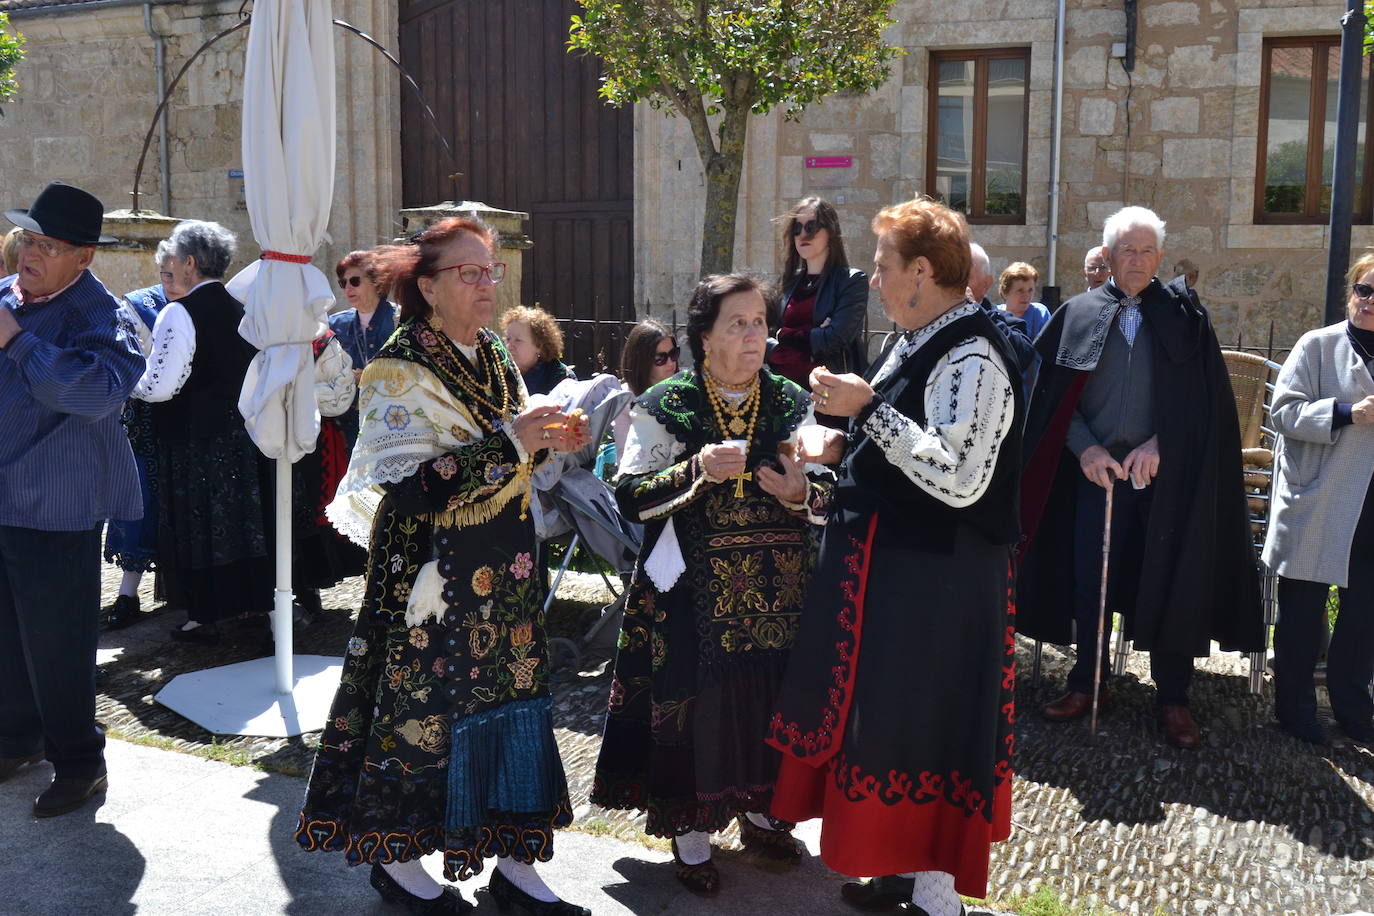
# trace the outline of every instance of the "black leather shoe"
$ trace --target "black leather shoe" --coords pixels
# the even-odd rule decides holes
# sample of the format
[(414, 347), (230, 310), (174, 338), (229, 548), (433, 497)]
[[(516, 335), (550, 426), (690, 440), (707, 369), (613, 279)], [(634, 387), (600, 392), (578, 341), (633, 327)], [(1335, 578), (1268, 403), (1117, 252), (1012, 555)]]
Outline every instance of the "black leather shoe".
[(1330, 746), (1330, 741), (1320, 723), (1313, 717), (1289, 716), (1278, 716), (1278, 722), (1281, 729), (1290, 735), (1309, 744), (1317, 746)]
[(117, 630), (125, 628), (137, 622), (141, 615), (141, 608), (139, 600), (136, 596), (118, 595), (110, 607), (105, 618), (106, 628), (110, 630)]
[(411, 913), (421, 916), (451, 916), (451, 914), (464, 914), (474, 909), (474, 905), (462, 898), (456, 887), (447, 886), (437, 898), (428, 899), (422, 898), (410, 893), (391, 877), (380, 864), (373, 863), (369, 880), (371, 885), (385, 901), (403, 906)]
[(215, 626), (211, 625), (202, 625), (189, 629), (175, 628), (170, 631), (171, 638), (176, 641), (198, 645), (207, 646), (219, 645), (220, 637)]
[(914, 884), (913, 879), (894, 875), (876, 877), (864, 882), (845, 882), (841, 887), (841, 896), (844, 901), (862, 910), (873, 912), (886, 911), (895, 911), (898, 905), (911, 900)]
[(39, 818), (58, 816), (81, 808), (94, 795), (106, 789), (108, 784), (107, 776), (103, 774), (91, 779), (76, 777), (56, 777), (48, 789), (38, 796), (33, 805), (33, 814)]
[(1374, 744), (1374, 723), (1369, 720), (1359, 721), (1341, 721), (1341, 727), (1345, 732), (1355, 743), (1365, 745)]
[(510, 912), (516, 908), (528, 916), (591, 916), (591, 911), (586, 908), (560, 900), (548, 902), (537, 900), (515, 886), (501, 871), (498, 865), (486, 887), (502, 913)]
[(14, 775), (19, 769), (26, 765), (40, 763), (44, 758), (44, 752), (39, 752), (32, 755), (24, 757), (0, 758), (0, 782), (4, 782)]
[(796, 864), (804, 856), (805, 846), (791, 834), (791, 826), (779, 821), (773, 821), (777, 826), (770, 830), (757, 826), (745, 814), (737, 815), (741, 843), (745, 849), (771, 860)]

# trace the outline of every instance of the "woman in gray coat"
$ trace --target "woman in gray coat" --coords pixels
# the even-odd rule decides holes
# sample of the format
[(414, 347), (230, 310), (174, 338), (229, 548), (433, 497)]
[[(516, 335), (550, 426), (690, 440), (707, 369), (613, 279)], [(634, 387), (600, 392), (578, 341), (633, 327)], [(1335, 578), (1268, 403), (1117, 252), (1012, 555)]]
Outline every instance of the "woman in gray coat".
[(1278, 573), (1279, 617), (1274, 638), (1276, 715), (1283, 729), (1314, 745), (1328, 742), (1317, 720), (1313, 676), (1324, 631), (1326, 600), (1330, 585), (1339, 586), (1340, 606), (1328, 654), (1327, 682), (1334, 715), (1351, 738), (1361, 743), (1374, 742), (1374, 703), (1369, 690), (1374, 671), (1374, 489), (1370, 485), (1374, 464), (1374, 254), (1366, 254), (1349, 271), (1348, 321), (1306, 333), (1297, 343), (1279, 374), (1271, 412), (1274, 429), (1281, 434), (1276, 460), (1272, 514), (1263, 555), (1264, 563)]

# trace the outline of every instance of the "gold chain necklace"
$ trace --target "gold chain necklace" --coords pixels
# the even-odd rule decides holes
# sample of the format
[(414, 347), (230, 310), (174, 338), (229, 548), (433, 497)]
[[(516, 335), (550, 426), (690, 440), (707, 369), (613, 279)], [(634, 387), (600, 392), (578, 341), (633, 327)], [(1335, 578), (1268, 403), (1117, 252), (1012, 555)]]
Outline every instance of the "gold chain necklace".
[(704, 373), (708, 399), (715, 413), (718, 427), (724, 432), (751, 442), (757, 418), (760, 396), (760, 388), (758, 376), (754, 376), (746, 393), (737, 406), (731, 406), (728, 399), (721, 390), (722, 385), (708, 369)]
[[(754, 434), (761, 397), (758, 374), (754, 376), (747, 392), (737, 407), (730, 406), (722, 391), (719, 382), (706, 367), (703, 373), (708, 399), (715, 413), (717, 426), (723, 431), (743, 439), (745, 443), (744, 453), (747, 458)], [(743, 498), (745, 480), (753, 480), (753, 473), (743, 471), (732, 479), (735, 481), (734, 498)]]
[[(460, 388), (480, 406), (484, 407), (499, 418), (497, 423), (504, 421), (513, 411), (512, 395), (505, 373), (494, 356), (489, 353), (491, 347), (482, 347), (483, 341), (480, 337), (477, 342), (477, 365), (489, 381), (494, 379), (501, 393), (499, 406), (486, 396), (486, 388), (458, 357), (456, 345), (441, 333), (437, 335), (447, 346), (441, 345), (441, 351)], [(472, 411), (474, 419), (490, 433), (495, 433), (497, 424), (489, 422), (477, 412)]]

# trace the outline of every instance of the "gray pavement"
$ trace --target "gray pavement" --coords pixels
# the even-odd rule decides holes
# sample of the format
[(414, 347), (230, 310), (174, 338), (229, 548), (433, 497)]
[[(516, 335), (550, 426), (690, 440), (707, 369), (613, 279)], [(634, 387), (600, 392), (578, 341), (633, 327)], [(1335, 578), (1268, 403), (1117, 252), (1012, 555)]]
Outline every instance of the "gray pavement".
[[(52, 777), (48, 764), (28, 767), (0, 787), (0, 912), (10, 916), (154, 914), (285, 914), (344, 916), (404, 912), (381, 902), (367, 882), (367, 868), (347, 868), (339, 854), (304, 853), (292, 838), (305, 783), (302, 779), (112, 740), (107, 752), (111, 786), (103, 798), (72, 814), (45, 820), (32, 818), (30, 803)], [(755, 867), (736, 854), (719, 855), (724, 887), (716, 900), (700, 900), (677, 885), (668, 854), (608, 837), (566, 830), (558, 835), (555, 858), (540, 870), (555, 891), (603, 916), (623, 914), (808, 914), (855, 913), (837, 900), (840, 879), (811, 855), (795, 870), (774, 871)], [(459, 886), (480, 914), (498, 911), (483, 889), (491, 869)], [(803, 830), (814, 852), (816, 831)], [(438, 876), (437, 856), (425, 861)]]

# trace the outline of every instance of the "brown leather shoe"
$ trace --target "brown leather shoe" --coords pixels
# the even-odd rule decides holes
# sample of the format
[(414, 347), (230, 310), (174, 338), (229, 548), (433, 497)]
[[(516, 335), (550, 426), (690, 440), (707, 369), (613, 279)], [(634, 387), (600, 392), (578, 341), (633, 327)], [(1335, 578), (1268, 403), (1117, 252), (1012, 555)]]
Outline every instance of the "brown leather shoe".
[[(1070, 691), (1058, 699), (1043, 706), (1040, 711), (1043, 718), (1053, 722), (1065, 722), (1090, 716), (1093, 696), (1089, 693)], [(1099, 714), (1110, 707), (1110, 696), (1106, 690), (1102, 689), (1099, 694)]]
[(1157, 707), (1156, 716), (1164, 731), (1166, 741), (1173, 746), (1186, 749), (1197, 749), (1203, 741), (1200, 729), (1193, 719), (1187, 706), (1179, 705)]

